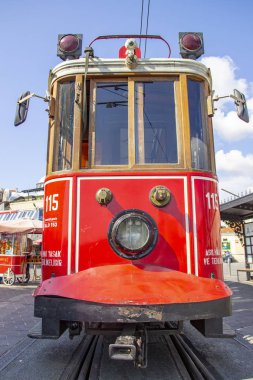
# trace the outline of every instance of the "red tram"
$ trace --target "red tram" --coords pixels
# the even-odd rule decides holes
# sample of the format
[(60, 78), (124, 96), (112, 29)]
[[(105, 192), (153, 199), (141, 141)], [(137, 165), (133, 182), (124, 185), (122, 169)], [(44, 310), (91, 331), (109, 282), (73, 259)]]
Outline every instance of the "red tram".
[[(110, 357), (115, 358), (139, 360), (139, 365), (145, 365), (145, 347), (149, 331), (168, 332), (181, 329), (182, 321), (189, 320), (204, 336), (223, 337), (222, 318), (231, 314), (231, 291), (223, 282), (222, 258), (220, 244), (220, 216), (212, 130), (213, 102), (210, 70), (195, 59), (203, 53), (203, 37), (201, 33), (180, 33), (181, 58), (142, 58), (136, 42), (138, 38), (156, 38), (158, 43), (167, 42), (159, 36), (102, 36), (97, 39), (124, 38), (128, 40), (121, 49), (119, 58), (96, 58), (91, 45), (85, 50), (86, 56), (81, 58), (81, 35), (59, 35), (58, 54), (64, 61), (51, 70), (49, 81), (49, 129), (47, 172), (45, 183), (43, 246), (42, 257), (42, 282), (35, 292), (35, 316), (42, 318), (42, 332), (31, 336), (45, 338), (57, 338), (69, 327), (70, 336), (80, 333), (83, 326), (90, 333), (119, 332), (115, 344), (110, 346)], [(25, 120), (31, 95), (28, 91), (19, 99), (15, 125), (21, 124)], [(246, 112), (244, 100), (236, 99), (242, 114)]]

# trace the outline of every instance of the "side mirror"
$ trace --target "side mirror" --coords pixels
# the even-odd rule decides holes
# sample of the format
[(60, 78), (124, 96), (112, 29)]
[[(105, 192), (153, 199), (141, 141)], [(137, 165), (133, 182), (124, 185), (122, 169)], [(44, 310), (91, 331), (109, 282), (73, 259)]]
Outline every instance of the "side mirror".
[(18, 126), (24, 122), (25, 122), (27, 115), (29, 107), (30, 95), (31, 93), (28, 91), (21, 95), (21, 96), (18, 100), (16, 110), (15, 118), (14, 122), (14, 126)]
[(245, 122), (249, 123), (249, 117), (247, 107), (246, 99), (243, 93), (239, 92), (238, 90), (234, 89), (234, 94), (233, 98), (235, 103), (238, 117)]
[[(224, 98), (232, 98), (234, 101), (236, 107), (237, 115), (243, 121), (248, 123), (249, 121), (249, 117), (248, 112), (246, 99), (243, 93), (242, 93), (236, 89), (235, 88), (233, 94), (219, 97), (220, 96), (215, 96), (217, 97), (213, 98), (213, 101), (217, 101)], [(208, 114), (209, 116), (213, 116), (212, 110), (210, 107), (210, 105), (207, 106), (209, 106), (208, 111), (209, 112)], [(208, 99), (206, 100), (210, 102), (210, 100)]]

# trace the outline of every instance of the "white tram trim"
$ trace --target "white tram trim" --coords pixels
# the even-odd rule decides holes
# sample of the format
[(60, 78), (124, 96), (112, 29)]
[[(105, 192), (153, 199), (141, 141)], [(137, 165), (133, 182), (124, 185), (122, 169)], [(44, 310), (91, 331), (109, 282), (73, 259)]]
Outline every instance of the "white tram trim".
[(76, 205), (77, 203), (76, 222), (76, 241), (75, 264), (75, 268), (76, 272), (79, 272), (79, 242), (80, 234), (79, 236), (80, 228), (80, 186), (82, 180), (100, 180), (104, 179), (109, 180), (121, 180), (148, 179), (178, 179), (183, 180), (184, 186), (184, 198), (185, 220), (186, 246), (186, 253), (187, 273), (191, 275), (191, 259), (190, 244), (189, 221), (189, 212), (188, 195), (187, 176), (97, 176), (95, 177), (77, 177), (77, 200)]

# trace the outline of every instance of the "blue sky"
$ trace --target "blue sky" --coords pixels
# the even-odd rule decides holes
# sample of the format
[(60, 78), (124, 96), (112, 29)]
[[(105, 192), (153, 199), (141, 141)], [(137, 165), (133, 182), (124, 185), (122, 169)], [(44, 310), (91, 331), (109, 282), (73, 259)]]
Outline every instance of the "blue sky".
[[(41, 1), (29, 0), (0, 0), (0, 25), (1, 51), (0, 66), (1, 96), (0, 111), (1, 145), (0, 152), (1, 166), (0, 187), (24, 189), (34, 187), (36, 183), (45, 173), (48, 124), (45, 102), (35, 98), (31, 100), (29, 113), (26, 123), (16, 129), (13, 125), (17, 97), (23, 92), (29, 90), (40, 95), (45, 94), (49, 69), (61, 62), (56, 55), (57, 36), (61, 33), (83, 33), (83, 47), (89, 44), (96, 36), (106, 34), (125, 34), (140, 33), (141, 0), (95, 0), (91, 1), (81, 0), (45, 0)], [(253, 59), (252, 38), (252, 29), (253, 1), (245, 0), (239, 3), (235, 0), (179, 0), (175, 1), (163, 0), (151, 0), (148, 33), (161, 35), (170, 43), (173, 57), (179, 57), (178, 31), (200, 31), (204, 33), (205, 49), (204, 61), (215, 75), (214, 84), (219, 90), (218, 95), (225, 95), (236, 86), (246, 93), (249, 103), (249, 113), (253, 115), (253, 80), (252, 63)], [(249, 125), (245, 125), (235, 117), (231, 103), (221, 101), (214, 120), (215, 140), (217, 156), (217, 167), (221, 186), (233, 192), (241, 192), (253, 186), (253, 149), (252, 142), (253, 134), (252, 115)], [(152, 42), (147, 45), (147, 57), (166, 57), (167, 51), (164, 44), (157, 42)], [(94, 45), (96, 55), (103, 57), (113, 56), (109, 42), (100, 42)], [(145, 33), (148, 0), (144, 0), (143, 32)]]

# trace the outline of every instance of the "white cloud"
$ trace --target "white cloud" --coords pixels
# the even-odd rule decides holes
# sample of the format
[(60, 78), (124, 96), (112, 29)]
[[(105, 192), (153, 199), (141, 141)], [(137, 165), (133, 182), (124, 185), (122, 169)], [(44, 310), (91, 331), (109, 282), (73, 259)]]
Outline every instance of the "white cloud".
[(230, 178), (223, 177), (219, 179), (219, 194), (220, 202), (226, 202), (232, 200), (230, 199), (235, 199), (234, 195), (241, 197), (253, 192), (252, 179), (253, 178), (247, 177), (240, 176), (242, 177), (235, 176), (237, 177), (228, 177)]
[(253, 154), (248, 154), (244, 156), (241, 151), (237, 150), (232, 150), (227, 153), (223, 153), (225, 151), (221, 150), (216, 153), (216, 159), (217, 169), (231, 173), (231, 172), (235, 174), (246, 174), (251, 173), (253, 179)]
[[(253, 190), (253, 154), (249, 154), (243, 155), (242, 151), (236, 150), (232, 150), (226, 153), (222, 149), (216, 153), (216, 162), (220, 185), (219, 184), (220, 189), (224, 189), (233, 193), (241, 195), (241, 193), (245, 193), (245, 191)], [(228, 198), (228, 193), (220, 192), (221, 199)]]
[[(240, 120), (237, 116), (232, 98), (226, 98), (214, 103), (217, 109), (213, 121), (214, 128), (220, 138), (225, 141), (235, 141), (242, 140), (246, 138), (253, 138), (253, 97), (249, 98), (252, 94), (253, 84), (248, 82), (243, 78), (237, 78), (236, 75), (238, 69), (233, 61), (228, 55), (224, 57), (206, 57), (201, 60), (201, 62), (211, 69), (213, 81), (213, 88), (215, 91), (215, 96), (224, 96), (232, 94), (234, 89), (237, 89), (242, 92), (248, 97), (247, 102), (250, 119), (248, 124)], [(230, 110), (227, 109), (229, 102), (230, 104)]]
[[(213, 119), (213, 125), (215, 130), (220, 138), (225, 141), (232, 142), (243, 140), (247, 138), (253, 138), (253, 110), (249, 109), (249, 113), (250, 119), (249, 123), (246, 123), (239, 119), (235, 111), (230, 111), (226, 113), (221, 109), (217, 109), (217, 110)], [(253, 98), (249, 101), (253, 106)]]
[(247, 95), (248, 85), (246, 79), (241, 79), (243, 78), (236, 79), (236, 73), (237, 69), (238, 69), (233, 61), (228, 55), (224, 57), (206, 57), (201, 60), (201, 62), (211, 69), (213, 80), (213, 88), (216, 94), (220, 96), (227, 95), (232, 92), (235, 88)]

